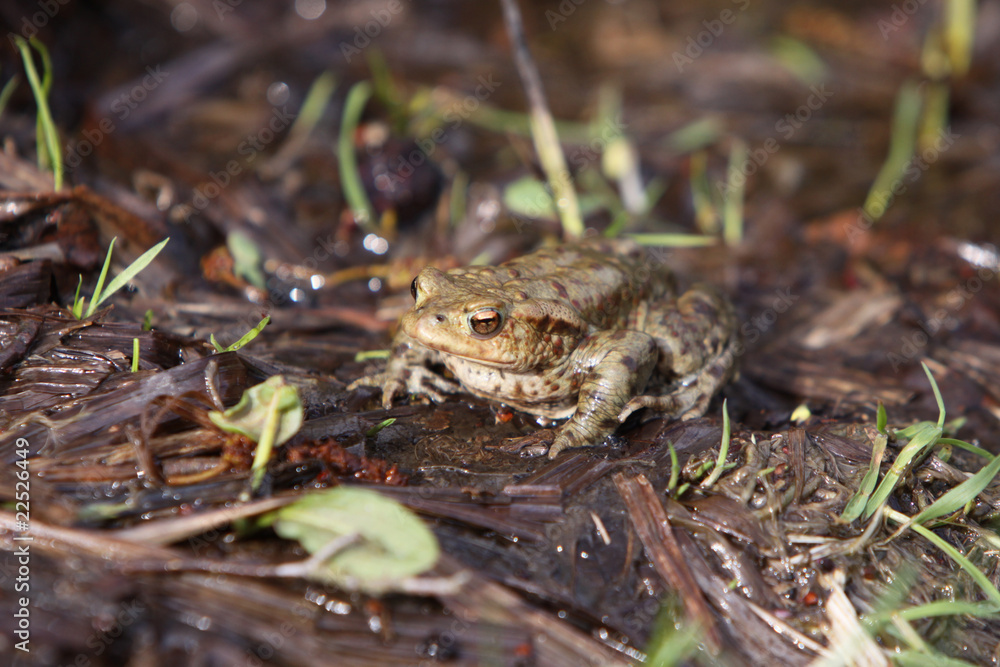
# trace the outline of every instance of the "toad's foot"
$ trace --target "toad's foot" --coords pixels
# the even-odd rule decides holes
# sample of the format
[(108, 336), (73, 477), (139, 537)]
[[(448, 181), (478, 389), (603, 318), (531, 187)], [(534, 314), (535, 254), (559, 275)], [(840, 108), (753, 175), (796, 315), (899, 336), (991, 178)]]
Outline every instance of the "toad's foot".
[(459, 385), (422, 366), (409, 366), (402, 368), (390, 368), (384, 372), (360, 378), (348, 385), (347, 390), (353, 390), (362, 386), (382, 387), (382, 406), (387, 409), (392, 406), (393, 401), (396, 396), (407, 394), (427, 397), (436, 403), (444, 402), (447, 394), (459, 393), (462, 389)]
[(539, 457), (548, 453), (555, 438), (556, 431), (552, 429), (541, 429), (528, 435), (504, 439), (501, 444), (491, 448), (504, 452), (518, 454), (522, 457), (527, 458)]

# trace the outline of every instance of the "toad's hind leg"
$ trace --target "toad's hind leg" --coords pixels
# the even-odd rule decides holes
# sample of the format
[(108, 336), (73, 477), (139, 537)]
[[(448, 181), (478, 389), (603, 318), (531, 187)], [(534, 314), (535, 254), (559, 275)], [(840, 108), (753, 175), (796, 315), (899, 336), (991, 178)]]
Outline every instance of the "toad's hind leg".
[(552, 458), (565, 449), (598, 444), (617, 429), (619, 414), (631, 397), (644, 389), (657, 360), (656, 343), (647, 333), (631, 330), (595, 333), (574, 357), (575, 372), (584, 373), (584, 378), (580, 386), (576, 411), (567, 423), (557, 429), (554, 440), (547, 455)]
[(730, 303), (711, 286), (697, 285), (680, 297), (675, 303), (652, 314), (645, 328), (656, 340), (659, 351), (658, 371), (666, 378), (676, 378), (670, 391), (662, 395), (646, 395), (634, 397), (624, 407), (617, 418), (623, 422), (631, 413), (644, 407), (656, 409), (676, 419), (685, 420), (703, 415), (715, 393), (731, 378), (734, 370), (738, 348), (735, 313)]

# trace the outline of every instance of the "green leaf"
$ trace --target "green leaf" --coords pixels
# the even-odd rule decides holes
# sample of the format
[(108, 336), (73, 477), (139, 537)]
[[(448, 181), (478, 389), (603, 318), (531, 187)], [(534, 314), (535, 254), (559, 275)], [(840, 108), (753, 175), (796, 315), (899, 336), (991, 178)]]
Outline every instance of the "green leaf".
[(366, 437), (372, 437), (385, 428), (396, 422), (396, 418), (388, 418), (377, 424), (371, 427), (366, 433)]
[[(532, 176), (523, 176), (504, 187), (503, 202), (506, 208), (513, 214), (530, 219), (555, 221), (558, 217), (557, 209), (549, 188), (546, 184)], [(604, 208), (604, 200), (601, 196), (593, 194), (579, 196), (579, 211), (584, 217)]]
[(264, 258), (259, 248), (248, 235), (240, 231), (233, 231), (227, 235), (226, 244), (234, 263), (233, 274), (244, 279), (252, 285), (260, 289), (265, 289), (265, 278), (262, 268)]
[(63, 186), (63, 164), (58, 133), (54, 123), (48, 103), (47, 88), (51, 86), (51, 63), (47, 50), (41, 42), (32, 37), (31, 44), (39, 53), (44, 66), (44, 81), (40, 81), (36, 70), (28, 43), (23, 37), (14, 36), (15, 43), (21, 55), (27, 77), (35, 99), (38, 112), (36, 127), (41, 136), (36, 137), (40, 164), (46, 163), (52, 167), (54, 187), (58, 192)]
[(925, 362), (921, 362), (922, 367), (929, 380), (939, 410), (938, 427), (943, 429), (946, 415), (942, 395), (938, 386), (929, 368)]
[(858, 490), (848, 503), (840, 517), (841, 521), (850, 522), (858, 518), (864, 510), (871, 494), (877, 482), (881, 464), (887, 445), (888, 438), (885, 434), (879, 433), (874, 442), (871, 461), (868, 470), (863, 478)]
[(719, 478), (724, 470), (730, 442), (730, 422), (727, 409), (727, 399), (724, 399), (722, 408), (723, 418), (723, 429), (722, 440), (720, 446), (720, 450), (711, 474), (699, 485), (703, 488), (707, 488), (714, 484)]
[(959, 565), (979, 586), (994, 606), (1000, 606), (1000, 592), (985, 574), (949, 543), (931, 530), (919, 524), (912, 523), (906, 515), (887, 507), (884, 511), (887, 518), (900, 524), (908, 524), (910, 529), (922, 536), (947, 555)]
[(210, 334), (210, 342), (215, 347), (218, 352), (232, 351), (236, 351), (242, 348), (258, 336), (265, 327), (269, 324), (271, 320), (270, 316), (265, 316), (257, 325), (246, 333), (234, 343), (224, 348), (218, 343), (213, 334)]
[(364, 189), (357, 165), (354, 144), (354, 136), (365, 106), (372, 92), (372, 85), (365, 80), (355, 84), (348, 93), (343, 112), (337, 152), (340, 169), (341, 183), (345, 198), (356, 220), (360, 226), (371, 231), (375, 230), (374, 210)]
[(257, 385), (246, 390), (238, 403), (222, 412), (210, 410), (209, 417), (214, 424), (224, 431), (241, 434), (259, 443), (268, 416), (267, 409), (273, 404), (276, 409), (285, 415), (275, 437), (275, 445), (281, 445), (293, 436), (301, 426), (303, 414), (296, 387), (286, 384), (282, 376), (276, 375)]
[(104, 263), (103, 263), (91, 302), (86, 312), (86, 316), (89, 317), (96, 311), (96, 305), (103, 290), (105, 281), (110, 267), (113, 250), (117, 237), (113, 237), (110, 242)]
[(918, 459), (931, 447), (937, 442), (941, 435), (942, 431), (940, 427), (924, 422), (921, 428), (898, 454), (890, 469), (866, 505), (863, 517), (868, 519), (880, 505), (884, 503), (895, 488), (907, 467), (914, 461)]
[(247, 390), (236, 405), (222, 412), (212, 411), (208, 412), (209, 419), (223, 431), (244, 435), (258, 443), (251, 469), (253, 474), (251, 488), (256, 489), (259, 485), (274, 447), (282, 444), (292, 437), (300, 428), (304, 417), (304, 411), (296, 387), (286, 384), (283, 376), (273, 376), (266, 381)]
[(336, 553), (313, 573), (317, 579), (335, 584), (343, 588), (377, 594), (392, 590), (399, 581), (425, 572), (435, 564), (439, 555), (439, 548), (435, 537), (421, 519), (405, 507), (375, 491), (360, 488), (340, 487), (306, 496), (300, 500), (277, 511), (265, 519), (282, 538), (298, 540), (309, 553), (316, 553), (338, 537), (357, 534), (359, 541)]
[(101, 303), (126, 285), (139, 273), (150, 264), (157, 255), (170, 240), (168, 237), (145, 252), (111, 281), (106, 290), (99, 294), (95, 290), (95, 294), (87, 312), (88, 317), (93, 314)]
[(82, 318), (83, 310), (86, 300), (85, 298), (81, 298), (80, 293), (82, 285), (82, 275), (79, 275), (77, 288), (76, 289), (72, 306), (71, 311), (74, 317), (78, 320)]
[(19, 78), (16, 74), (5, 84), (0, 92), (0, 115), (2, 115), (7, 105), (19, 82)]
[(696, 234), (666, 233), (638, 233), (636, 234), (627, 234), (626, 236), (645, 246), (680, 247), (704, 247), (718, 244), (718, 240), (715, 236)]
[(938, 517), (957, 511), (976, 498), (993, 480), (1000, 469), (1000, 456), (998, 456), (968, 479), (950, 490), (924, 509), (913, 518), (914, 523), (925, 523)]
[(877, 411), (876, 420), (876, 428), (881, 433), (886, 434), (887, 420), (887, 413), (884, 404), (879, 400)]

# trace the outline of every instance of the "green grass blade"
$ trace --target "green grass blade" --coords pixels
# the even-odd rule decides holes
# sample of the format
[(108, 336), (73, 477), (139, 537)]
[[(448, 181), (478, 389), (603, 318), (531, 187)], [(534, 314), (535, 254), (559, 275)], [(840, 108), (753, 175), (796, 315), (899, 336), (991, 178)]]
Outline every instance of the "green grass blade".
[(372, 93), (372, 85), (365, 80), (355, 84), (348, 93), (343, 112), (337, 152), (340, 169), (341, 184), (345, 198), (358, 224), (363, 228), (370, 231), (376, 231), (374, 210), (364, 189), (358, 169), (354, 145), (354, 136), (365, 106)]
[[(46, 154), (53, 171), (54, 190), (62, 189), (63, 176), (63, 166), (58, 134), (50, 110), (44, 84), (39, 78), (31, 53), (28, 42), (19, 36), (15, 36), (15, 42), (20, 52), (27, 77), (36, 102), (42, 135), (36, 138), (39, 148), (40, 165), (42, 158), (42, 154)], [(43, 63), (47, 62), (47, 51), (42, 47), (40, 51)], [(41, 43), (33, 40), (36, 50)]]
[(848, 503), (840, 517), (843, 522), (851, 522), (860, 517), (869, 500), (871, 494), (877, 482), (881, 464), (887, 445), (888, 439), (885, 434), (880, 433), (876, 438), (874, 443), (870, 465), (868, 470), (863, 478), (858, 490)]
[(1, 117), (7, 105), (19, 82), (19, 77), (15, 74), (3, 87), (0, 91), (0, 115)]
[(920, 88), (914, 81), (908, 81), (899, 89), (892, 124), (892, 133), (887, 157), (870, 189), (863, 206), (864, 213), (871, 220), (879, 219), (891, 203), (893, 185), (903, 177), (915, 150), (918, 124), (922, 106)]
[(100, 300), (102, 300), (101, 295), (104, 288), (104, 284), (110, 267), (113, 249), (117, 237), (114, 237), (110, 242), (104, 263), (89, 306), (86, 312), (86, 317), (92, 316), (95, 311)]
[[(253, 328), (246, 333), (238, 340), (224, 349), (218, 351), (235, 351), (240, 349), (256, 338), (265, 327), (269, 324), (271, 320), (270, 316), (266, 316)], [(211, 340), (212, 344), (219, 348), (218, 344), (215, 340), (213, 335)]]
[(145, 252), (111, 281), (106, 290), (98, 296), (96, 292), (93, 300), (88, 311), (88, 316), (106, 299), (125, 286), (140, 272), (153, 261), (158, 254), (169, 241), (171, 239), (167, 238)]
[(995, 457), (992, 461), (968, 479), (947, 492), (913, 518), (914, 523), (925, 523), (939, 517), (956, 511), (964, 507), (978, 496), (993, 480), (1000, 469), (1000, 457)]
[(884, 404), (880, 401), (879, 401), (877, 410), (876, 423), (877, 430), (881, 433), (886, 434), (887, 420), (887, 413)]
[(139, 368), (140, 354), (140, 343), (138, 338), (133, 338), (133, 355), (131, 368), (132, 372), (138, 372)]
[(635, 234), (626, 234), (626, 238), (631, 238), (641, 245), (685, 248), (700, 247), (705, 247), (717, 244), (718, 239), (712, 236), (697, 234), (665, 233), (637, 233)]
[(920, 363), (929, 380), (939, 411), (939, 416), (937, 424), (939, 428), (943, 428), (946, 416), (945, 408), (941, 392), (929, 368), (924, 361)]
[(951, 657), (935, 652), (926, 653), (912, 650), (906, 650), (893, 654), (893, 664), (902, 667), (975, 667), (974, 663)]
[[(919, 524), (911, 523), (909, 528), (928, 540), (952, 559), (974, 580), (994, 606), (1000, 606), (1000, 593), (987, 576), (949, 543), (927, 528)], [(885, 517), (904, 525), (910, 521), (910, 517), (889, 508), (885, 508)]]
[(723, 237), (727, 246), (733, 247), (742, 241), (744, 216), (743, 212), (746, 178), (742, 170), (748, 159), (748, 146), (741, 140), (735, 140), (730, 153), (727, 177), (726, 195), (723, 202)]
[(977, 10), (975, 0), (945, 0), (945, 29), (946, 47), (953, 75), (961, 76), (967, 73), (972, 57), (972, 46), (974, 39)]
[(950, 616), (995, 617), (1000, 613), (1000, 607), (994, 604), (949, 600), (938, 600), (902, 609), (888, 610), (865, 616), (866, 620), (881, 622), (890, 620), (893, 616), (897, 616), (907, 621), (912, 621), (935, 617)]
[(891, 467), (866, 505), (863, 515), (865, 519), (871, 516), (879, 506), (883, 504), (895, 488), (903, 473), (910, 464), (936, 443), (942, 432), (941, 428), (926, 424), (903, 448), (897, 456)]
[(668, 440), (668, 447), (671, 463), (671, 471), (667, 487), (668, 493), (673, 493), (676, 489), (679, 478), (680, 468), (677, 453), (672, 441)]
[(938, 442), (945, 445), (951, 445), (990, 460), (994, 460), (994, 455), (982, 448), (961, 440), (950, 438), (940, 438)]
[(77, 320), (82, 319), (83, 308), (85, 304), (85, 298), (81, 298), (80, 293), (82, 285), (82, 275), (80, 275), (78, 279), (78, 284), (75, 293), (71, 311), (73, 315)]
[(712, 486), (720, 477), (724, 469), (730, 443), (730, 423), (727, 408), (727, 400), (724, 400), (722, 408), (723, 418), (723, 434), (719, 453), (712, 471), (708, 477), (699, 485), (703, 488), (707, 488)]

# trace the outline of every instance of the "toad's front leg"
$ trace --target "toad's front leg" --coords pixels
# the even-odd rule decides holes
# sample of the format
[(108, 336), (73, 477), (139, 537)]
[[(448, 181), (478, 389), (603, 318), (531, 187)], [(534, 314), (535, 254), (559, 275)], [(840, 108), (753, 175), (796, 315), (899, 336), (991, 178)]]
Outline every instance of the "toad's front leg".
[(426, 396), (437, 403), (445, 401), (445, 394), (452, 394), (460, 392), (460, 386), (429, 369), (429, 365), (441, 361), (440, 354), (424, 346), (400, 330), (393, 342), (392, 354), (383, 372), (363, 377), (351, 383), (346, 389), (353, 390), (360, 386), (373, 386), (382, 388), (382, 406), (387, 409), (391, 406), (395, 396), (405, 393)]
[(567, 374), (583, 374), (576, 411), (569, 421), (557, 429), (554, 440), (548, 451), (549, 459), (553, 458), (564, 449), (598, 444), (619, 426), (619, 415), (631, 398), (644, 389), (657, 362), (658, 354), (655, 340), (646, 333), (634, 330), (603, 331), (594, 334), (571, 357)]

